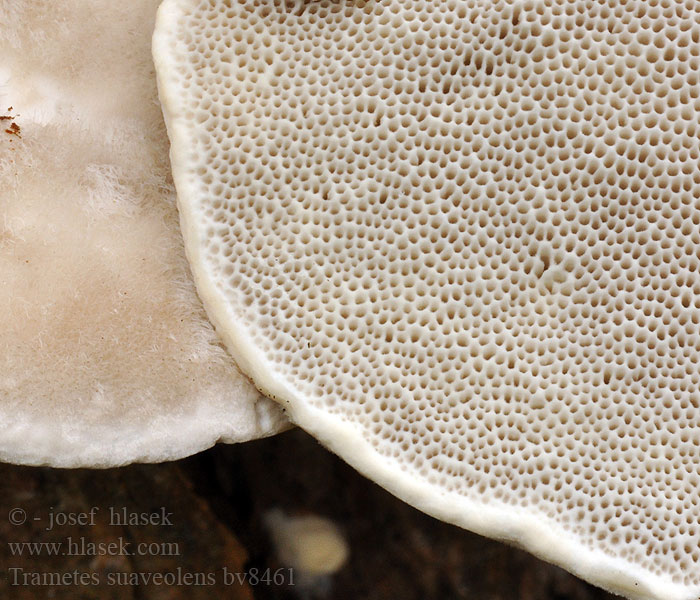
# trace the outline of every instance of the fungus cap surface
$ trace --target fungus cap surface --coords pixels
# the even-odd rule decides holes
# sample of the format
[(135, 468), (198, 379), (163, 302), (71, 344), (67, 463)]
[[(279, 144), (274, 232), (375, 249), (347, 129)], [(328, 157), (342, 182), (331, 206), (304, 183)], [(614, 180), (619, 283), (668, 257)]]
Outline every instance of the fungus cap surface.
[(158, 102), (150, 45), (158, 1), (148, 0), (121, 3), (108, 0), (0, 0), (0, 299), (0, 461), (59, 466), (110, 466), (135, 461), (155, 461), (179, 458), (222, 441), (240, 441), (271, 434), (287, 426), (280, 408), (261, 396), (235, 367), (218, 339), (198, 299), (184, 254), (167, 158), (168, 142)]
[(285, 405), (294, 420), (368, 476), (412, 504), (440, 518), (519, 545), (607, 589), (634, 598), (695, 599), (700, 593), (700, 179), (700, 58), (700, 4), (693, 1), (524, 1), (461, 0), (322, 2), (164, 0), (154, 35), (154, 53), (188, 258), (206, 308), (238, 363), (263, 391)]

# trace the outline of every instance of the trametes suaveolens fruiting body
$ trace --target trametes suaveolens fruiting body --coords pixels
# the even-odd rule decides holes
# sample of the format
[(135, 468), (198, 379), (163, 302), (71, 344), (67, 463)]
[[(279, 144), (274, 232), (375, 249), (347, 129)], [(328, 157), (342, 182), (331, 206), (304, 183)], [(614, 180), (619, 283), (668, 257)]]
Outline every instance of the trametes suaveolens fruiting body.
[(261, 396), (234, 367), (215, 334), (196, 295), (183, 252), (167, 157), (167, 140), (158, 102), (149, 46), (158, 0), (141, 0), (125, 3), (95, 0), (87, 4), (81, 0), (0, 0), (0, 283), (0, 461), (61, 466), (107, 466), (129, 462), (174, 459), (200, 450), (220, 440), (240, 441), (277, 432), (286, 422), (277, 406)]
[(700, 3), (693, 1), (543, 1), (305, 2), (164, 0), (156, 25), (154, 52), (187, 251), (206, 308), (237, 361), (263, 391), (285, 405), (293, 419), (360, 470), (402, 498), (437, 517), (522, 546), (596, 584), (632, 598), (692, 599), (700, 595), (700, 126)]

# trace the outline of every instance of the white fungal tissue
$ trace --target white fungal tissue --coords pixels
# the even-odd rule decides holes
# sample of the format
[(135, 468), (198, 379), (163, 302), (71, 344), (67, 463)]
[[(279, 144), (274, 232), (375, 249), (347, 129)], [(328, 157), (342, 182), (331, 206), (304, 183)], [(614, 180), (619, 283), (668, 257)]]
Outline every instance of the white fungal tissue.
[(187, 251), (205, 306), (237, 361), (263, 391), (286, 405), (293, 419), (363, 472), (407, 501), (440, 518), (519, 545), (599, 585), (632, 598), (695, 599), (700, 593), (700, 6), (696, 0), (449, 0), (305, 1), (165, 0), (159, 12), (154, 50)]
[(218, 441), (243, 441), (276, 433), (287, 425), (279, 407), (261, 396), (233, 364), (203, 311), (185, 258), (167, 157), (168, 142), (158, 102), (150, 46), (158, 0), (0, 0), (0, 461), (68, 467), (107, 467), (134, 462), (173, 460), (207, 448)]

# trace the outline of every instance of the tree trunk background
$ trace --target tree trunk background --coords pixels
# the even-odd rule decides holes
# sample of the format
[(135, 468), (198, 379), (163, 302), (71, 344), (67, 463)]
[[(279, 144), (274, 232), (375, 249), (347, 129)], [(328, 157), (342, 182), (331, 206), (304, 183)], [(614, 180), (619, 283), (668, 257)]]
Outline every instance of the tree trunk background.
[[(0, 532), (5, 541), (0, 547), (0, 599), (117, 599), (136, 600), (217, 599), (300, 600), (313, 599), (412, 600), (599, 600), (616, 598), (517, 549), (440, 522), (417, 511), (363, 477), (298, 429), (271, 438), (233, 446), (220, 445), (188, 459), (160, 465), (137, 465), (101, 471), (36, 468), (0, 465)], [(263, 519), (274, 507), (292, 515), (315, 514), (331, 518), (345, 534), (352, 553), (342, 571), (311, 588), (302, 587), (276, 558)], [(118, 514), (166, 515), (166, 523), (111, 523), (110, 507)], [(45, 547), (31, 557), (26, 543), (61, 542), (58, 555), (49, 556)], [(131, 555), (110, 555), (120, 542), (127, 543)], [(86, 523), (91, 508), (95, 508), (92, 523)], [(172, 578), (155, 581), (154, 573)], [(21, 557), (15, 543), (24, 544)], [(144, 549), (144, 555), (135, 555), (135, 548)], [(88, 584), (78, 578), (92, 578)]]

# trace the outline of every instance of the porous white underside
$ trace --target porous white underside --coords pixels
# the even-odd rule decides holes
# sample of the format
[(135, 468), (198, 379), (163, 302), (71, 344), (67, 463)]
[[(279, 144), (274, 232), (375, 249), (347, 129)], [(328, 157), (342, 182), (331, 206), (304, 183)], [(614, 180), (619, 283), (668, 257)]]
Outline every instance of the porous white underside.
[[(108, 0), (0, 0), (0, 115), (15, 117), (0, 121), (0, 383), (0, 461), (37, 465), (107, 467), (137, 461), (157, 462), (187, 456), (221, 441), (238, 442), (270, 435), (288, 426), (280, 408), (259, 393), (232, 363), (209, 322), (197, 296), (184, 255), (167, 155), (168, 143), (159, 105), (149, 46), (158, 0), (121, 3)], [(13, 122), (19, 127), (19, 136), (5, 131)]]
[[(408, 15), (401, 2), (317, 3), (166, 1), (159, 11), (154, 51), (188, 258), (207, 310), (239, 365), (267, 395), (285, 404), (293, 420), (395, 495), (436, 517), (521, 546), (605, 588), (632, 598), (696, 599), (700, 594), (698, 473), (697, 300), (698, 191), (692, 164), (697, 163), (697, 50), (692, 3), (662, 3), (440, 2), (451, 18), (436, 26), (419, 2)], [(527, 91), (524, 105), (493, 90), (508, 78)], [(443, 151), (441, 117), (467, 142)], [(508, 326), (494, 331), (476, 316), (490, 312)], [(621, 28), (627, 54), (607, 38)], [(427, 295), (414, 291), (431, 276), (435, 282)], [(635, 94), (653, 110), (634, 113)], [(468, 251), (463, 263), (451, 264), (456, 248)], [(441, 264), (462, 287), (441, 279)], [(450, 339), (463, 349), (447, 359)], [(499, 156), (497, 145), (510, 136), (511, 145)], [(403, 80), (391, 71), (404, 58)], [(639, 20), (630, 45), (630, 15)], [(512, 261), (497, 261), (505, 243)], [(424, 365), (442, 353), (432, 374)], [(573, 44), (570, 30), (588, 29)], [(419, 323), (415, 337), (401, 326)], [(510, 300), (507, 276), (516, 278)], [(575, 91), (562, 107), (554, 102)], [(548, 71), (558, 64), (561, 81)], [(677, 41), (664, 47), (661, 35)]]

